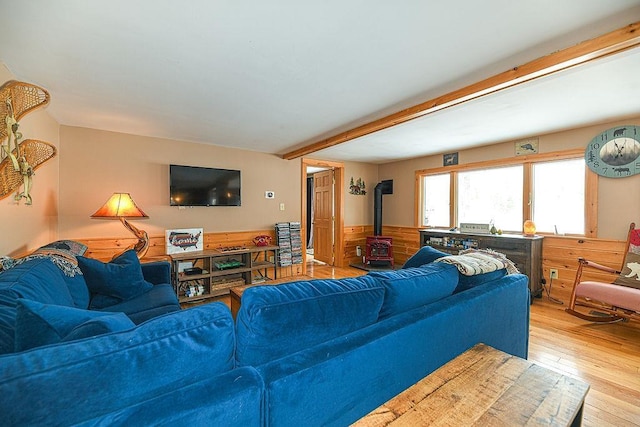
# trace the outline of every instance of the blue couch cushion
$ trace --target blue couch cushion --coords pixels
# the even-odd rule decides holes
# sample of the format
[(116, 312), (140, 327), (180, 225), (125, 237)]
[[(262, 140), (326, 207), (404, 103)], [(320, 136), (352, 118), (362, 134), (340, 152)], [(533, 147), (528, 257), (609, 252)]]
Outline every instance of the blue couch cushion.
[(492, 281), (497, 280), (507, 275), (507, 269), (501, 269), (494, 271), (490, 272), (471, 276), (468, 276), (463, 274), (459, 274), (458, 285), (453, 293), (457, 293)]
[[(158, 317), (127, 331), (109, 333), (87, 339), (41, 347), (24, 352), (0, 356), (0, 412), (4, 425), (74, 425), (181, 388), (193, 383), (194, 379), (211, 378), (234, 368), (234, 323), (229, 308), (219, 301)], [(215, 394), (226, 392), (222, 390), (208, 389), (215, 401)], [(118, 424), (118, 419), (113, 419), (108, 425)]]
[(450, 254), (437, 250), (430, 246), (423, 246), (413, 255), (406, 261), (402, 268), (404, 269), (409, 268), (413, 268), (422, 266), (422, 265), (431, 263), (437, 259), (446, 256), (450, 255)]
[(321, 280), (303, 281), (271, 286), (257, 286), (246, 289), (242, 296), (242, 304), (236, 320), (237, 343), (236, 359), (239, 366), (250, 365), (255, 366), (284, 356), (346, 334), (376, 322), (384, 296), (384, 288), (369, 276), (336, 280)]
[(78, 265), (82, 271), (89, 290), (93, 294), (90, 305), (91, 309), (99, 309), (140, 295), (151, 289), (154, 285), (144, 280), (140, 263), (134, 250), (128, 250), (118, 257), (107, 263), (94, 259), (78, 256)]
[(15, 347), (14, 339), (17, 299), (23, 298), (47, 304), (52, 304), (73, 307), (74, 302), (66, 283), (63, 272), (49, 259), (45, 258), (37, 258), (26, 261), (0, 273), (0, 354), (13, 352)]
[(148, 291), (143, 294), (105, 308), (99, 309), (101, 311), (122, 312), (126, 314), (135, 324), (139, 324), (160, 315), (175, 311), (180, 311), (179, 301), (172, 286), (168, 284), (162, 284), (160, 285), (155, 285)]
[(439, 263), (435, 263), (416, 268), (411, 268), (394, 271), (380, 271), (368, 273), (374, 278), (385, 288), (384, 302), (380, 312), (380, 318), (384, 318), (428, 304), (448, 296), (452, 294), (458, 283), (458, 271), (455, 266)]
[(136, 326), (124, 313), (108, 313), (98, 312), (57, 305), (45, 304), (25, 299), (18, 299), (17, 304), (15, 335), (15, 351), (19, 352), (40, 346), (98, 335), (106, 332), (127, 330)]

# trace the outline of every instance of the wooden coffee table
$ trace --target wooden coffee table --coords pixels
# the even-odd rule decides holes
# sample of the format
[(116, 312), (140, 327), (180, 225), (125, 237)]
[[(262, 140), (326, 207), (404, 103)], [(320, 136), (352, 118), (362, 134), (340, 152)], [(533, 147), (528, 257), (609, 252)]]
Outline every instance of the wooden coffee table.
[(244, 286), (240, 286), (234, 287), (230, 289), (230, 307), (233, 318), (235, 320), (241, 305), (241, 301), (242, 293), (247, 289), (253, 285), (246, 285)]
[(581, 425), (584, 400), (590, 386), (581, 381), (563, 375), (517, 357), (505, 353), (483, 344), (479, 344), (441, 367), (414, 385), (359, 420), (353, 426), (459, 426), (532, 425), (577, 426)]

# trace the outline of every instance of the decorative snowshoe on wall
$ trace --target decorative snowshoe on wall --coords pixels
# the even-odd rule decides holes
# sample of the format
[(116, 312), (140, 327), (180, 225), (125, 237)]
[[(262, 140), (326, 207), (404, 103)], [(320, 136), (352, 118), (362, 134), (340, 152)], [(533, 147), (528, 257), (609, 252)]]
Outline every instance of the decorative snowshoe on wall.
[[(22, 134), (19, 130), (19, 120), (28, 113), (49, 103), (50, 97), (46, 90), (32, 84), (12, 80), (3, 84), (0, 88), (0, 200), (16, 191), (15, 199), (18, 203), (23, 197), (27, 205), (33, 204), (30, 192), (35, 169), (55, 155), (57, 150), (52, 144), (42, 141), (31, 139), (21, 141)], [(23, 186), (23, 191), (18, 190)]]

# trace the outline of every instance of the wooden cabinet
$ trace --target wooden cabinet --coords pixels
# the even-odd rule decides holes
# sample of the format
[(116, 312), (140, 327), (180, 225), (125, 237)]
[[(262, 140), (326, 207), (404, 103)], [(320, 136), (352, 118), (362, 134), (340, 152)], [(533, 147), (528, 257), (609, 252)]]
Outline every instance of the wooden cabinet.
[(515, 264), (519, 271), (529, 277), (529, 286), (532, 296), (538, 297), (542, 296), (542, 250), (543, 236), (526, 237), (521, 235), (507, 234), (499, 235), (464, 233), (455, 231), (426, 229), (420, 231), (420, 246), (428, 245), (447, 253), (456, 254), (461, 250), (470, 248), (491, 249), (504, 254)]
[[(220, 249), (190, 252), (169, 255), (172, 261), (172, 282), (177, 295), (181, 303), (209, 298), (229, 294), (229, 289), (233, 287), (259, 283), (263, 281), (277, 279), (277, 272), (278, 246), (256, 246), (247, 248), (236, 248), (229, 250)], [(185, 273), (185, 268), (198, 268), (202, 270), (194, 274)]]

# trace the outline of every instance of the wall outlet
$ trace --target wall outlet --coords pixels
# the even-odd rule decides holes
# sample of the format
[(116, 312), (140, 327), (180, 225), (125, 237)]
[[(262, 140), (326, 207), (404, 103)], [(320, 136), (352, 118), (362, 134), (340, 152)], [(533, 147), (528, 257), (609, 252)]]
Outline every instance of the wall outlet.
[(550, 279), (557, 279), (559, 278), (558, 274), (558, 270), (556, 269), (550, 269)]
[(358, 257), (362, 256), (361, 249), (361, 247), (360, 246), (356, 246), (356, 254)]

